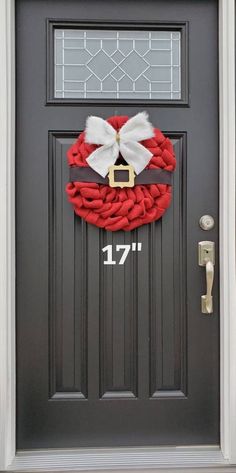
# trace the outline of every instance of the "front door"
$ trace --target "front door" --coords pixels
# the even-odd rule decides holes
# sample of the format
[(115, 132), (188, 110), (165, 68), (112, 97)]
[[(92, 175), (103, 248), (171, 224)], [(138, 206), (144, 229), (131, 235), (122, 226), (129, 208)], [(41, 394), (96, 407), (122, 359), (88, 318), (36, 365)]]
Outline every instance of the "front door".
[[(17, 132), (16, 155), (17, 203), (17, 449), (81, 447), (167, 445), (219, 444), (219, 323), (218, 300), (218, 137), (217, 2), (213, 0), (176, 1), (90, 0), (47, 1), (43, 0), (17, 0), (16, 5), (17, 95)], [(141, 111), (147, 111), (152, 124), (163, 131), (172, 141), (177, 161), (171, 206), (161, 219), (128, 232), (104, 230), (76, 216), (64, 192), (69, 176), (66, 152), (84, 128), (87, 116), (96, 115), (105, 118), (115, 115), (133, 116)], [(211, 240), (216, 244), (215, 276), (213, 290), (213, 313), (206, 315), (201, 312), (201, 295), (206, 293), (205, 267), (198, 266), (198, 241)], [(199, 218), (205, 214), (213, 215), (215, 226), (206, 232), (199, 225)], [(131, 249), (123, 264), (119, 264), (121, 255), (115, 246), (126, 244)], [(109, 245), (112, 256), (102, 250)], [(117, 264), (103, 264), (110, 258)]]

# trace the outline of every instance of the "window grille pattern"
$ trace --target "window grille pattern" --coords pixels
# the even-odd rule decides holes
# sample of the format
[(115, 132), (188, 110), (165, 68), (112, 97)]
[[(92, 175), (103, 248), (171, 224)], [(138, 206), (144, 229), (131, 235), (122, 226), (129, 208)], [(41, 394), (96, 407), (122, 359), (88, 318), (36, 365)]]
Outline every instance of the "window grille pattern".
[(55, 98), (104, 99), (145, 99), (149, 100), (166, 99), (172, 100), (181, 99), (181, 59), (180, 55), (181, 45), (181, 34), (177, 31), (129, 31), (62, 29), (55, 29), (54, 42), (54, 62)]

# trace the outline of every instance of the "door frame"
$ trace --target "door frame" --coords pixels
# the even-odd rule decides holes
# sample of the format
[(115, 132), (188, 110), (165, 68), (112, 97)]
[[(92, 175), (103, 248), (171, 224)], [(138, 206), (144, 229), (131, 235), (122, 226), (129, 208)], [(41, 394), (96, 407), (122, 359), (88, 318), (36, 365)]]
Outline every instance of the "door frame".
[(15, 437), (16, 414), (15, 375), (16, 370), (15, 349), (15, 0), (0, 0), (0, 92), (0, 121), (1, 125), (0, 154), (0, 220), (1, 224), (0, 239), (0, 422), (0, 470), (32, 471), (34, 468), (46, 470), (59, 469), (78, 471), (105, 469), (110, 471), (130, 469), (139, 471), (156, 471), (161, 472), (163, 468), (169, 467), (168, 471), (176, 471), (180, 468), (200, 467), (210, 473), (219, 467), (221, 471), (236, 471), (230, 467), (236, 464), (236, 309), (235, 214), (236, 208), (235, 197), (236, 193), (235, 154), (235, 0), (219, 0), (219, 101), (220, 183), (220, 325), (220, 359), (221, 381), (220, 385), (221, 411), (220, 421), (221, 427), (220, 447), (204, 447), (143, 448), (71, 450), (24, 452), (16, 454)]

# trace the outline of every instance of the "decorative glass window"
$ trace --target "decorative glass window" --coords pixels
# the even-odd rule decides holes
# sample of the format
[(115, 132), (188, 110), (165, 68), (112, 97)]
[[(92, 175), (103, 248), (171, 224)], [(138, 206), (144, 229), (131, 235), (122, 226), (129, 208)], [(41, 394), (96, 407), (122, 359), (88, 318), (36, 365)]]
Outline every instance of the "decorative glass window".
[(54, 98), (101, 99), (141, 99), (156, 100), (163, 99), (172, 100), (181, 99), (181, 33), (177, 31), (154, 31), (96, 30), (66, 29), (56, 28), (54, 35)]

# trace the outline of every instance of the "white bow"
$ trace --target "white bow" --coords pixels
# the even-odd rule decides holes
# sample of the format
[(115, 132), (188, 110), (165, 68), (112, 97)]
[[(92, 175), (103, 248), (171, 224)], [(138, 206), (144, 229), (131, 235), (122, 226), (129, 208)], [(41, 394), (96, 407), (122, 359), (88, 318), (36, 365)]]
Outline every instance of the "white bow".
[(88, 117), (86, 124), (85, 137), (86, 142), (98, 145), (102, 145), (89, 155), (87, 159), (89, 166), (102, 176), (105, 177), (108, 172), (108, 168), (115, 163), (120, 153), (128, 164), (132, 165), (137, 175), (146, 167), (153, 154), (138, 141), (148, 139), (154, 136), (153, 128), (148, 120), (148, 116), (146, 112), (141, 112), (128, 120), (118, 132), (106, 121), (99, 117), (93, 116)]

